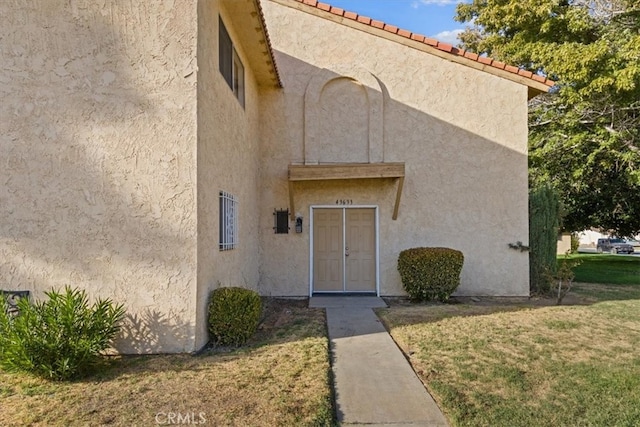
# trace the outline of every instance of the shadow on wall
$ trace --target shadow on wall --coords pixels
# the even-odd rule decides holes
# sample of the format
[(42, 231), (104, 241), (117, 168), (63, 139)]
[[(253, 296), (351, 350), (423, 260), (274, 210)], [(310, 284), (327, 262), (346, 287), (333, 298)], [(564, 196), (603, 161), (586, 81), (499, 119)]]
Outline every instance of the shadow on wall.
[[(182, 18), (180, 8), (165, 10), (165, 3), (132, 5), (129, 10), (113, 4), (87, 6), (83, 10), (65, 2), (26, 2), (16, 6), (10, 2), (0, 2), (0, 14), (3, 18), (0, 41), (4, 67), (0, 67), (3, 101), (0, 107), (0, 261), (1, 288), (31, 290), (37, 300), (47, 289), (69, 285), (86, 289), (91, 296), (107, 297), (117, 302), (126, 302), (133, 321), (129, 330), (142, 326), (166, 328), (156, 332), (158, 343), (181, 328), (186, 328), (177, 340), (191, 335), (192, 327), (179, 320), (188, 316), (187, 308), (173, 311), (171, 322), (165, 313), (151, 311), (150, 307), (171, 307), (176, 298), (191, 304), (193, 276), (193, 241), (195, 225), (192, 153), (175, 143), (176, 137), (194, 138), (193, 119), (187, 99), (191, 91), (195, 100), (195, 77), (185, 78), (194, 68), (195, 42), (189, 38), (188, 28), (169, 32), (162, 27)], [(155, 20), (145, 19), (153, 14), (162, 18)], [(140, 34), (151, 34), (141, 43)]]
[[(383, 162), (405, 162), (406, 177), (397, 222), (390, 219), (395, 200), (395, 184), (380, 180), (365, 188), (348, 181), (296, 183), (296, 210), (309, 213), (309, 205), (335, 205), (337, 195), (358, 205), (380, 205), (380, 280), (387, 289), (402, 295), (396, 257), (402, 249), (419, 246), (444, 246), (461, 250), (465, 255), (462, 292), (467, 293), (490, 294), (495, 291), (497, 281), (505, 294), (523, 294), (523, 283), (509, 284), (513, 274), (513, 264), (522, 266), (523, 280), (528, 280), (527, 255), (508, 249), (508, 242), (528, 241), (527, 166), (526, 150), (520, 138), (515, 144), (505, 132), (514, 131), (507, 124), (520, 125), (526, 117), (514, 116), (509, 95), (500, 92), (511, 85), (492, 76), (472, 82), (476, 71), (462, 66), (460, 76), (437, 74), (437, 70), (426, 70), (420, 77), (434, 81), (416, 81), (410, 70), (421, 65), (409, 63), (404, 81), (388, 81), (397, 76), (383, 68), (376, 76), (378, 89), (369, 84), (364, 96), (354, 89), (363, 108), (373, 108), (371, 90), (377, 90), (383, 100), (381, 136), (376, 136), (377, 126), (366, 114), (357, 115), (357, 135), (368, 135), (369, 151), (376, 152), (374, 142), (381, 139), (380, 157)], [(305, 93), (318, 75), (326, 75), (325, 83), (317, 85), (320, 103), (325, 102), (324, 91), (335, 96), (330, 101), (354, 105), (338, 97), (350, 96), (346, 90), (336, 94), (333, 85), (345, 81), (344, 75), (334, 73), (277, 50), (276, 57), (283, 79), (284, 91), (265, 94), (264, 110), (269, 112), (266, 118), (263, 157), (272, 160), (264, 164), (263, 205), (284, 206), (288, 199), (288, 184), (281, 171), (290, 163), (309, 161), (313, 165), (319, 158), (305, 159), (305, 152), (333, 154), (334, 158), (322, 158), (324, 162), (342, 162), (338, 153), (352, 149), (349, 141), (341, 140), (342, 147), (336, 147), (335, 129), (349, 129), (348, 122), (337, 126), (335, 121), (352, 117), (343, 112), (342, 117), (306, 117)], [(270, 233), (263, 233), (261, 292), (268, 286), (270, 295), (291, 295), (294, 288), (301, 296), (309, 290), (298, 285), (308, 282), (309, 240), (272, 238)], [(367, 63), (372, 63), (362, 51), (363, 59), (349, 57), (350, 64), (342, 64), (339, 59), (331, 67), (337, 70), (346, 69), (350, 76), (363, 74)], [(284, 252), (291, 254), (290, 265), (303, 266), (296, 271), (283, 272), (279, 260)], [(261, 230), (270, 230), (272, 226), (270, 215), (262, 215)], [(488, 86), (472, 89), (466, 86), (484, 82)], [(305, 132), (307, 126), (314, 130), (313, 139)], [(526, 90), (522, 90), (522, 102), (526, 102)], [(363, 84), (352, 78), (349, 85)], [(320, 120), (311, 126), (305, 120)], [(286, 129), (286, 138), (282, 138), (282, 129)], [(357, 138), (357, 148), (363, 143)]]
[[(147, 308), (144, 312), (137, 314), (127, 314), (123, 322), (123, 326), (115, 341), (117, 347), (127, 348), (129, 353), (140, 354), (162, 353), (175, 352), (176, 343), (185, 342), (190, 338), (187, 332), (191, 329), (191, 325), (182, 323), (172, 314), (161, 313)], [(182, 348), (180, 352), (188, 352), (192, 349)]]

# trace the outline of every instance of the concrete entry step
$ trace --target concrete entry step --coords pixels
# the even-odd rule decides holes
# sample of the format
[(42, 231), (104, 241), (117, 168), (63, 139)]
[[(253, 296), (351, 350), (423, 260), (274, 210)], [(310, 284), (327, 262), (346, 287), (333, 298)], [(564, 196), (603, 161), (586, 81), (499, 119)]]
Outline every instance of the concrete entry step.
[(310, 297), (309, 301), (309, 307), (312, 308), (385, 308), (387, 305), (382, 298), (374, 296), (355, 296), (333, 295), (318, 295)]

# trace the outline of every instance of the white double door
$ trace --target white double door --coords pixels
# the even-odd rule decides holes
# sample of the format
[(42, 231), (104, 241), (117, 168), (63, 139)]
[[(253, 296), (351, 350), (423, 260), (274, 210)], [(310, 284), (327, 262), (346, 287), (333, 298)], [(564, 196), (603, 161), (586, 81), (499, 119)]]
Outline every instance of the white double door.
[(376, 208), (348, 208), (313, 208), (312, 249), (312, 292), (375, 293), (376, 289), (377, 260), (376, 251)]

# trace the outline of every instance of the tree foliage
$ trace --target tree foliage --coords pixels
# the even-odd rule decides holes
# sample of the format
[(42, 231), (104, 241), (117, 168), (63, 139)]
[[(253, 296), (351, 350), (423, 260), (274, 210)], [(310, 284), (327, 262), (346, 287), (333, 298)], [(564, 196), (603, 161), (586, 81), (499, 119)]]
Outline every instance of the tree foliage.
[(474, 23), (461, 36), (463, 47), (547, 76), (557, 82), (553, 93), (535, 98), (530, 107), (530, 176), (532, 188), (547, 182), (558, 190), (566, 213), (563, 228), (572, 231), (596, 226), (623, 236), (640, 232), (640, 0), (474, 0), (473, 3), (458, 5), (456, 20)]

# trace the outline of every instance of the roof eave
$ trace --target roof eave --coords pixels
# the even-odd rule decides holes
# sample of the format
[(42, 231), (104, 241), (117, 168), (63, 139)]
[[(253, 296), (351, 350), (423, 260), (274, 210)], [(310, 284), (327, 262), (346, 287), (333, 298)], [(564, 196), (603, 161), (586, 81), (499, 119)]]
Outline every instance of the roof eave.
[(248, 60), (260, 86), (267, 86), (282, 87), (282, 82), (278, 70), (268, 32), (264, 15), (259, 0), (247, 0), (243, 1), (233, 0), (220, 0), (221, 7), (225, 10), (230, 20), (234, 22), (240, 43), (245, 51)]
[(542, 90), (529, 86), (528, 89), (528, 100), (530, 100), (539, 95), (544, 93), (548, 93), (550, 89), (550, 87)]
[(261, 25), (263, 38), (266, 45), (269, 58), (269, 64), (274, 72), (276, 81), (277, 87), (282, 88), (283, 86), (275, 58), (274, 53), (268, 31), (265, 17), (259, 0), (252, 0), (255, 6), (259, 16)]

